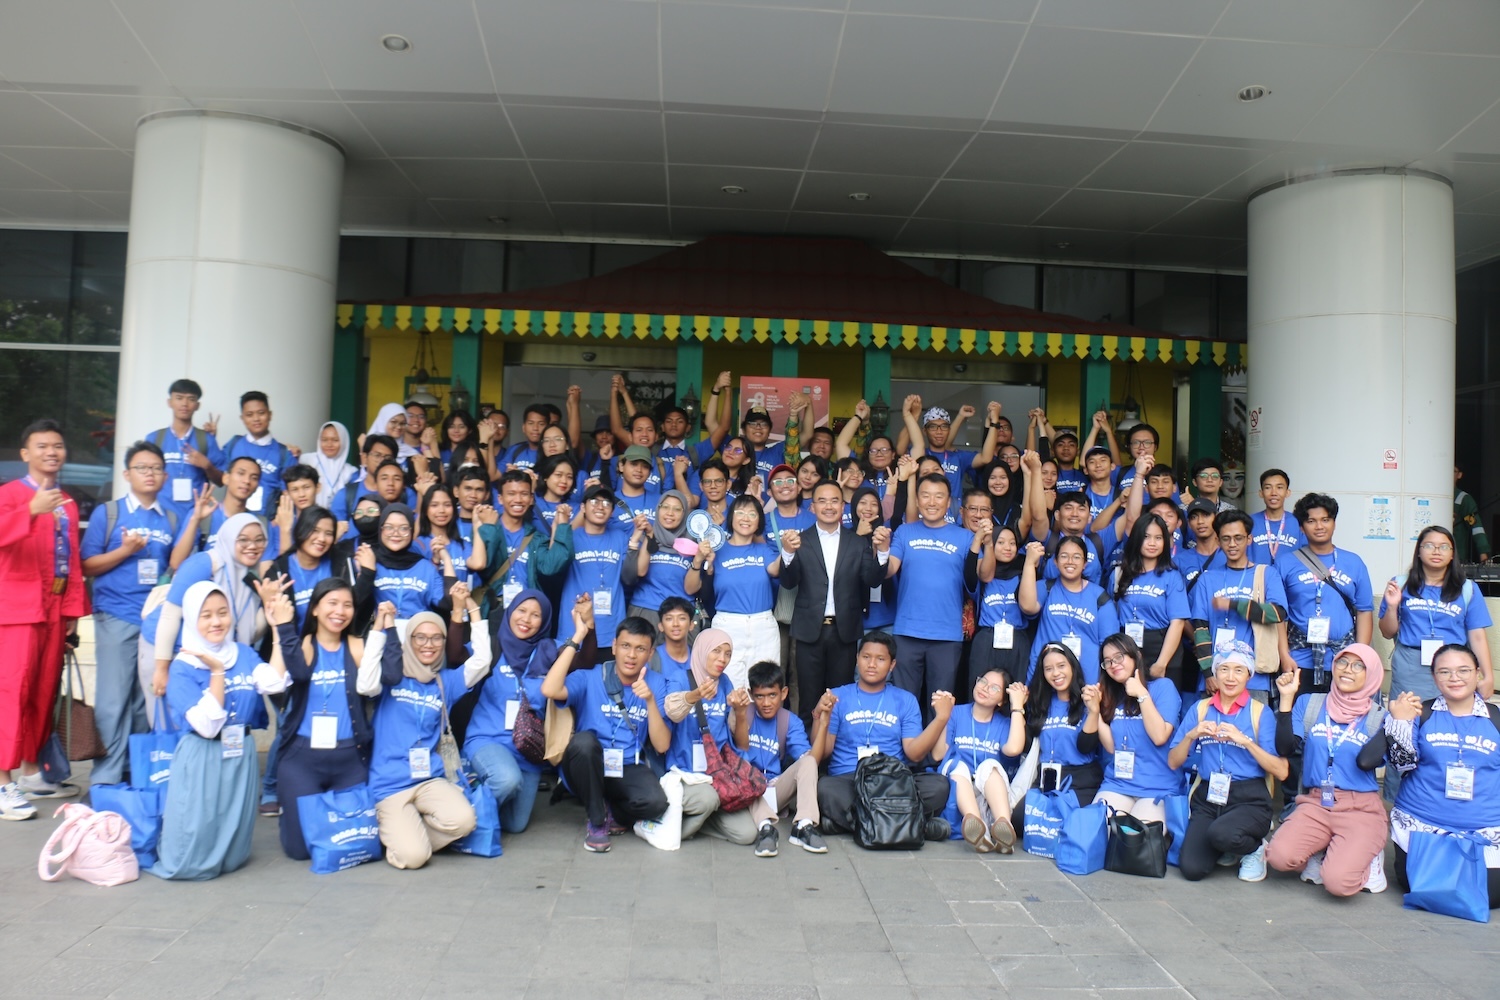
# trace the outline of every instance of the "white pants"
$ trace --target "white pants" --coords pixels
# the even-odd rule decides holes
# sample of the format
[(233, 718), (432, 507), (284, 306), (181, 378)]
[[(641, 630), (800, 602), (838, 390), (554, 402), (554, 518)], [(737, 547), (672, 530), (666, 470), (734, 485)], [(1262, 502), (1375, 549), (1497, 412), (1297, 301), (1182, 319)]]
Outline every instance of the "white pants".
[[(948, 774), (951, 780), (956, 783), (966, 781), (972, 785), (981, 817), (986, 827), (992, 825), (996, 819), (985, 796), (985, 787), (992, 774), (999, 773), (1002, 781), (1009, 780), (999, 762), (993, 758), (988, 758), (980, 762), (976, 770), (971, 773), (966, 763), (956, 762)], [(1010, 806), (1014, 808), (1015, 803), (1011, 801)]]
[(755, 663), (766, 660), (781, 664), (781, 642), (779, 629), (771, 610), (751, 614), (719, 613), (714, 616), (711, 626), (729, 633), (733, 643), (732, 658), (725, 671), (735, 688), (746, 688), (748, 670)]

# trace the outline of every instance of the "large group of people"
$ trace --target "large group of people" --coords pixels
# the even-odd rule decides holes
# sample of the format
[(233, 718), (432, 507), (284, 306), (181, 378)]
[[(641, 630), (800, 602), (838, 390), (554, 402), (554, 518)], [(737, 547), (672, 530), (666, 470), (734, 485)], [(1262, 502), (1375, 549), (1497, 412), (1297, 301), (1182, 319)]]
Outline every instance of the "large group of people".
[[(785, 813), (791, 844), (816, 854), (856, 824), (856, 770), (867, 755), (888, 754), (912, 768), (928, 839), (961, 838), (978, 851), (1010, 852), (1024, 840), (1024, 792), (1065, 788), (1146, 820), (1163, 820), (1171, 796), (1190, 796), (1179, 870), (1194, 881), (1224, 865), (1257, 882), (1271, 865), (1343, 895), (1385, 889), (1385, 845), (1393, 838), (1400, 880), (1411, 830), (1468, 832), (1486, 840), (1492, 903), (1500, 902), (1500, 738), (1485, 700), (1495, 694), (1484, 599), (1463, 573), (1447, 528), (1422, 530), (1408, 572), (1377, 591), (1359, 555), (1335, 544), (1339, 503), (1324, 492), (1294, 496), (1285, 471), (1260, 474), (1261, 513), (1244, 514), (1221, 495), (1224, 468), (1205, 458), (1180, 482), (1147, 423), (1119, 435), (1101, 411), (1082, 440), (1033, 409), (1023, 434), (990, 402), (978, 451), (952, 446), (973, 406), (952, 413), (906, 397), (892, 438), (862, 400), (838, 430), (810, 424), (805, 398), (794, 398), (781, 441), (765, 409), (736, 412), (726, 371), (707, 395), (702, 436), (679, 407), (644, 413), (617, 376), (601, 419), (585, 434), (577, 386), (559, 406), (527, 405), (515, 437), (506, 412), (434, 414), (418, 403), (385, 405), (363, 435), (329, 421), (307, 453), (275, 439), (265, 393), (240, 397), (243, 432), (220, 446), (216, 419), (194, 424), (202, 391), (186, 378), (169, 386), (170, 425), (144, 434), (123, 453), (124, 495), (98, 508), (80, 535), (76, 506), (56, 485), (65, 449), (58, 425), (40, 420), (21, 434), (28, 476), (0, 488), (0, 663), (0, 818), (28, 819), (35, 799), (57, 794), (34, 764), (49, 727), (62, 647), (92, 603), (98, 678), (95, 710), (107, 754), (93, 765), (95, 783), (127, 780), (129, 737), (163, 720), (185, 734), (172, 764), (156, 875), (204, 879), (244, 864), (256, 815), (279, 816), (284, 853), (306, 859), (298, 797), (363, 784), (371, 790), (388, 863), (414, 869), (476, 827), (475, 810), (448, 770), (458, 767), (490, 789), (505, 833), (525, 831), (539, 790), (556, 783), (582, 803), (585, 849), (605, 853), (613, 837), (673, 810), (664, 774), (681, 774), (681, 837), (705, 833), (776, 856)], [(767, 795), (729, 811), (708, 779), (709, 746), (732, 748), (767, 779)], [(575, 729), (552, 764), (522, 751), (517, 723), (569, 708)], [(274, 721), (276, 736), (261, 773), (250, 733)], [(1395, 645), (1388, 665), (1369, 646), (1376, 628)]]

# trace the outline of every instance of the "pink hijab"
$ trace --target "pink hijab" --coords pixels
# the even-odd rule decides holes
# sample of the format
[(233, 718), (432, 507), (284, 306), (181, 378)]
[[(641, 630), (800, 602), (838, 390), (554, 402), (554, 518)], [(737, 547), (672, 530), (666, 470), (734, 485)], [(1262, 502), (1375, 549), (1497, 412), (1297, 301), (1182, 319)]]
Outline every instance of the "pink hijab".
[(1366, 715), (1371, 708), (1373, 697), (1381, 688), (1384, 672), (1383, 663), (1374, 649), (1367, 644), (1355, 643), (1347, 646), (1336, 655), (1351, 653), (1358, 656), (1364, 663), (1366, 670), (1365, 684), (1359, 691), (1352, 693), (1342, 693), (1333, 684), (1327, 698), (1327, 705), (1330, 717), (1335, 723), (1348, 724)]

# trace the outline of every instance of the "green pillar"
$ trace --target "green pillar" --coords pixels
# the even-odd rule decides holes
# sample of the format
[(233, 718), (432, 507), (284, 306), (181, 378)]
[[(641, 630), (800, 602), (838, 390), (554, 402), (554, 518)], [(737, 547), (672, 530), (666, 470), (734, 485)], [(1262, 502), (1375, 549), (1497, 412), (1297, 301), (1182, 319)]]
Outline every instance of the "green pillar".
[(772, 344), (771, 375), (775, 377), (796, 377), (798, 373), (798, 346), (791, 344)]
[(872, 407), (877, 406), (877, 398), (888, 407), (889, 414), (884, 432), (892, 435), (893, 440), (901, 425), (900, 401), (893, 399), (892, 380), (892, 355), (889, 349), (866, 347), (863, 352), (863, 398)]
[[(352, 323), (349, 327), (335, 327), (334, 337), (332, 379), (330, 402), (330, 419), (337, 420), (351, 430), (351, 435), (356, 437), (364, 422), (357, 417), (359, 387), (358, 382), (362, 369), (361, 350), (363, 339), (363, 328)], [(351, 449), (355, 445), (351, 438)]]
[[(679, 403), (690, 387), (700, 401), (700, 414), (710, 396), (711, 386), (705, 384), (703, 369), (704, 350), (701, 342), (695, 340), (679, 341), (676, 362), (675, 396)], [(690, 439), (697, 435), (702, 425), (701, 415), (696, 425), (688, 431)]]
[(1220, 458), (1222, 415), (1222, 389), (1220, 368), (1212, 363), (1200, 363), (1191, 368), (1189, 387), (1189, 448), (1188, 463), (1204, 457)]
[(453, 334), (452, 353), (452, 376), (455, 385), (461, 381), (468, 392), (472, 410), (480, 399), (481, 353), (481, 334), (474, 330), (464, 331), (455, 330)]
[(1093, 414), (1101, 409), (1108, 410), (1111, 398), (1110, 378), (1111, 374), (1111, 363), (1105, 359), (1084, 358), (1081, 362), (1080, 391), (1080, 418), (1078, 424), (1081, 433), (1086, 434), (1086, 429), (1092, 426)]

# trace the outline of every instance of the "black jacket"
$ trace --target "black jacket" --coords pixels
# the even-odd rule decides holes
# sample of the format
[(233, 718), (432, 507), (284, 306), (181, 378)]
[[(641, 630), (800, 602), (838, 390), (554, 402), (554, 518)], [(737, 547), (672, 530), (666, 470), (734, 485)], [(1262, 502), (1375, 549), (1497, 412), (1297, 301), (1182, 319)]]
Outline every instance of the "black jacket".
[[(833, 574), (835, 623), (839, 639), (847, 643), (856, 642), (863, 630), (863, 612), (870, 590), (883, 582), (887, 568), (878, 562), (869, 536), (861, 536), (851, 529), (841, 528), (837, 561)], [(818, 528), (814, 526), (801, 532), (802, 543), (794, 559), (788, 564), (784, 563), (779, 580), (782, 587), (796, 587), (797, 591), (790, 629), (791, 636), (798, 641), (811, 642), (817, 639), (825, 616), (830, 574), (825, 562)]]
[[(277, 739), (283, 749), (298, 731), (306, 712), (313, 666), (307, 663), (302, 653), (302, 639), (293, 623), (277, 626), (277, 637), (291, 682), (287, 710), (284, 722), (278, 729)], [(366, 711), (368, 701), (358, 694), (356, 687), (359, 665), (355, 660), (346, 641), (344, 648), (345, 690), (354, 737), (354, 743), (361, 759), (368, 763), (373, 739), (373, 729)]]

